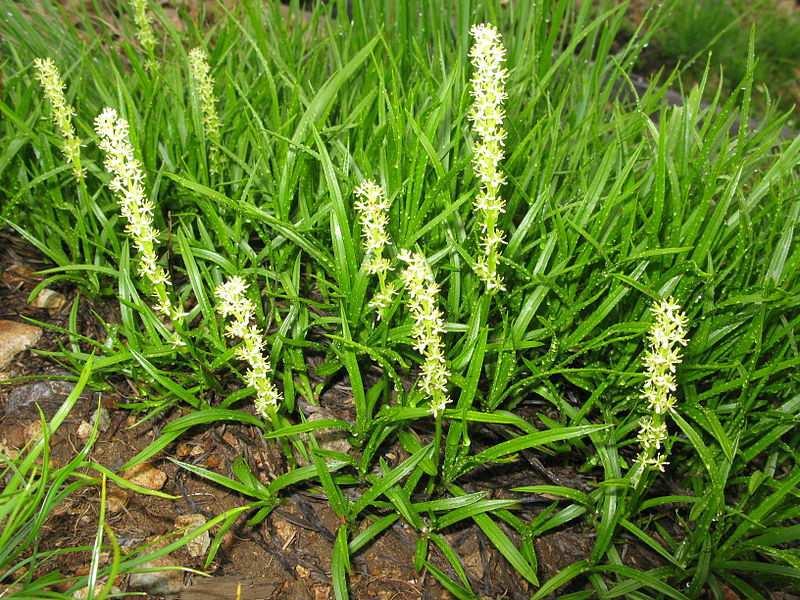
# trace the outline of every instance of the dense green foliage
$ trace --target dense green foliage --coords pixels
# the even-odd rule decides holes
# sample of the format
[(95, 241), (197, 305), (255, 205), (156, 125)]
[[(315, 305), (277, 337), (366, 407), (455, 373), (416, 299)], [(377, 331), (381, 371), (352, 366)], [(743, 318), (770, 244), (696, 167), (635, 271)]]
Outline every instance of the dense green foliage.
[[(704, 83), (689, 92), (684, 107), (667, 107), (668, 78), (638, 96), (627, 78), (650, 34), (643, 29), (621, 48), (614, 43), (625, 18), (624, 7), (560, 0), (537, 2), (447, 2), (367, 0), (321, 7), (310, 14), (250, 1), (212, 21), (185, 19), (182, 30), (158, 11), (155, 69), (136, 45), (130, 13), (108, 22), (88, 12), (73, 17), (52, 6), (35, 12), (5, 1), (1, 17), (0, 186), (3, 218), (54, 263), (42, 285), (71, 284), (78, 288), (63, 349), (51, 356), (79, 372), (94, 354), (90, 385), (100, 388), (123, 374), (143, 391), (127, 405), (156, 419), (175, 406), (185, 410), (135, 462), (154, 456), (190, 429), (225, 420), (255, 424), (281, 443), (293, 469), (264, 486), (242, 461), (225, 474), (184, 466), (248, 497), (253, 524), (263, 519), (292, 485), (321, 486), (343, 522), (334, 545), (332, 575), (337, 597), (345, 597), (348, 558), (399, 518), (420, 533), (416, 566), (427, 569), (428, 548), (447, 546), (440, 531), (471, 518), (542, 598), (567, 583), (577, 597), (723, 597), (724, 585), (757, 599), (800, 579), (800, 501), (796, 421), (800, 412), (800, 276), (798, 169), (800, 138), (781, 137), (787, 118), (767, 104), (756, 128), (749, 124), (755, 54), (740, 48), (748, 66), (733, 95), (703, 105)], [(434, 419), (414, 382), (420, 357), (411, 345), (411, 321), (400, 292), (381, 321), (366, 307), (378, 283), (364, 269), (352, 191), (365, 177), (377, 180), (392, 201), (389, 223), (393, 258), (401, 248), (427, 255), (440, 288), (452, 401), (441, 419)], [(499, 265), (508, 291), (489, 297), (472, 269), (481, 250), (472, 201), (479, 187), (471, 166), (469, 27), (484, 20), (498, 25), (508, 51), (505, 212), (498, 223), (508, 236)], [(153, 312), (98, 151), (92, 121), (108, 105), (127, 117), (161, 233), (161, 259), (189, 316), (174, 331)], [(686, 309), (690, 331), (669, 432), (667, 473), (649, 472), (634, 486), (628, 476), (638, 450), (636, 433), (643, 412), (641, 363), (653, 300), (671, 295)], [(273, 424), (252, 415), (252, 393), (239, 383), (240, 366), (215, 309), (214, 288), (233, 274), (247, 279), (284, 401)], [(554, 486), (529, 487), (513, 495), (552, 500), (532, 519), (517, 500), (492, 500), (462, 490), (463, 480), (485, 463), (511, 461), (530, 448), (585, 473), (598, 482), (589, 492)], [(78, 183), (63, 157), (32, 69), (33, 58), (50, 56), (59, 64), (76, 117), (86, 178)], [(548, 581), (539, 581), (533, 539), (576, 522), (595, 533), (592, 553)], [(222, 169), (212, 172), (200, 105), (188, 74), (187, 52), (197, 45), (206, 47), (219, 99)], [(307, 422), (303, 405), (321, 403), (332, 383), (344, 381), (353, 393), (349, 417)], [(105, 339), (85, 339), (76, 328), (88, 300), (119, 303), (119, 321), (104, 323)], [(456, 555), (445, 552), (453, 571), (430, 570), (456, 597), (475, 597)], [(321, 449), (309, 433), (324, 427), (344, 429), (353, 450), (347, 454)], [(626, 564), (621, 547), (639, 543), (661, 557), (661, 566), (644, 572)], [(488, 423), (500, 425), (508, 439), (486, 447), (470, 441)], [(388, 465), (381, 455), (392, 444), (404, 448), (404, 461)]]

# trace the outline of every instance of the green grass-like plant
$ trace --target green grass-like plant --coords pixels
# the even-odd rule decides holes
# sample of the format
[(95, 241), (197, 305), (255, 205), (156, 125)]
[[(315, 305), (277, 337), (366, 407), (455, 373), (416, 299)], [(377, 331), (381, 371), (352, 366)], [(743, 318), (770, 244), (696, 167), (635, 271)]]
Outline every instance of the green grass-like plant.
[[(178, 27), (151, 2), (155, 46), (137, 46), (134, 15), (68, 14), (53, 4), (6, 4), (1, 17), (0, 188), (4, 221), (53, 262), (38, 288), (56, 284), (76, 286), (63, 349), (43, 353), (79, 372), (95, 354), (88, 383), (101, 388), (121, 375), (138, 382), (142, 393), (126, 404), (147, 419), (180, 412), (127, 467), (158, 455), (188, 431), (228, 420), (254, 425), (282, 448), (290, 468), (266, 485), (240, 460), (226, 474), (179, 462), (182, 467), (248, 499), (240, 510), (220, 516), (208, 563), (241, 511), (252, 526), (265, 519), (290, 488), (321, 488), (342, 522), (333, 545), (331, 575), (336, 598), (346, 597), (350, 558), (400, 519), (419, 534), (415, 561), (457, 598), (477, 598), (459, 557), (442, 534), (458, 522), (472, 521), (541, 599), (558, 590), (562, 597), (723, 598), (727, 587), (754, 599), (798, 581), (798, 467), (800, 251), (797, 244), (800, 138), (781, 137), (788, 118), (767, 101), (757, 128), (750, 125), (755, 56), (752, 36), (743, 77), (730, 96), (707, 89), (707, 72), (677, 108), (664, 101), (674, 74), (637, 94), (629, 75), (651, 33), (647, 22), (623, 45), (616, 44), (625, 8), (607, 3), (382, 0), (322, 3), (312, 11), (246, 0), (233, 11), (221, 5)], [(637, 435), (649, 408), (641, 393), (652, 303), (671, 296), (686, 314), (687, 336), (662, 445), (666, 471), (634, 468), (640, 450)], [(485, 183), (474, 171), (473, 150), (486, 140), (473, 131), (470, 50), (473, 24), (496, 25), (505, 48), (502, 183), (488, 213), (473, 207)], [(111, 189), (93, 123), (106, 106), (125, 118), (152, 220), (158, 264), (170, 281), (162, 290), (141, 274), (140, 257)], [(468, 479), (487, 465), (509, 463), (534, 450), (593, 480), (589, 491), (551, 483), (519, 487), (511, 499), (493, 499)], [(33, 60), (51, 56), (61, 70), (81, 147), (81, 178), (64, 161), (45, 97), (34, 82)], [(534, 539), (569, 526), (594, 532), (590, 555), (541, 582)], [(370, 272), (375, 252), (365, 254), (355, 189), (371, 180), (387, 198), (384, 280)], [(247, 284), (241, 320), (260, 336), (226, 328), (214, 291), (235, 276)], [(251, 408), (258, 390), (242, 385), (267, 373), (251, 360), (257, 349), (271, 364), (270, 378), (282, 393), (265, 419)], [(99, 319), (105, 339), (81, 336), (77, 318), (90, 302), (118, 305), (118, 320)], [(324, 404), (337, 381), (350, 389), (348, 410), (320, 420), (307, 419), (307, 405)], [(492, 244), (492, 262), (503, 288), (489, 293), (483, 278), (486, 218), (503, 243)], [(324, 449), (313, 434), (332, 429), (345, 433), (351, 452)], [(659, 557), (647, 571), (627, 563), (624, 549), (633, 544)], [(164, 290), (185, 315), (153, 309)], [(393, 292), (377, 314), (372, 299), (391, 282)], [(210, 68), (199, 86), (196, 68), (198, 47)], [(220, 130), (209, 133), (209, 106), (216, 107)], [(447, 573), (430, 562), (434, 551), (451, 565)], [(403, 450), (394, 464), (383, 456), (389, 446)], [(534, 515), (524, 500), (546, 502)], [(142, 562), (121, 561), (122, 572)]]

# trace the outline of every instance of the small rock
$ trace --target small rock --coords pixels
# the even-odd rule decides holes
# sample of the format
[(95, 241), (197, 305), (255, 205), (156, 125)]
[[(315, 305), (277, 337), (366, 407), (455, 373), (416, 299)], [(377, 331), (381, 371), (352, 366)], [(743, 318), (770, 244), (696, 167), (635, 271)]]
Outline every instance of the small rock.
[[(88, 586), (81, 589), (74, 593), (73, 596), (76, 600), (84, 600), (88, 598), (89, 594), (89, 590)], [(102, 590), (104, 583), (99, 583), (95, 585), (94, 592), (94, 597), (98, 597), (98, 596)], [(110, 595), (121, 594), (121, 590), (116, 586), (112, 586), (110, 589)]]
[(110, 428), (111, 424), (111, 420), (109, 411), (104, 407), (101, 406), (93, 412), (92, 422), (98, 421), (98, 427), (100, 432), (104, 433)]
[(10, 393), (4, 409), (6, 414), (10, 416), (28, 416), (36, 413), (34, 406), (39, 405), (48, 417), (58, 409), (74, 387), (74, 384), (66, 381), (40, 381), (15, 387)]
[(190, 453), (192, 457), (197, 457), (201, 456), (206, 452), (205, 448), (201, 445), (200, 444), (196, 444), (192, 446)]
[(56, 312), (60, 310), (66, 305), (67, 301), (66, 297), (58, 292), (45, 288), (44, 287), (30, 304), (32, 307), (37, 308), (46, 309), (50, 311)]
[[(175, 521), (175, 528), (181, 531), (188, 532), (198, 528), (206, 524), (206, 518), (201, 514), (188, 514), (178, 516)], [(197, 558), (205, 555), (210, 545), (210, 535), (209, 531), (205, 531), (187, 544), (186, 548), (190, 556)]]
[(41, 277), (37, 276), (34, 270), (22, 264), (16, 264), (9, 266), (2, 274), (2, 281), (10, 288), (18, 288), (26, 284), (32, 284), (41, 280)]
[(85, 420), (82, 420), (79, 425), (76, 432), (79, 439), (83, 441), (87, 440), (90, 436), (93, 428), (91, 423)]
[(107, 496), (106, 503), (108, 514), (116, 514), (124, 510), (128, 500), (128, 495), (126, 491), (121, 489), (114, 489)]
[(276, 518), (274, 522), (275, 531), (277, 536), (280, 540), (283, 550), (292, 542), (296, 535), (296, 527), (287, 521), (279, 518)]
[(222, 458), (217, 454), (213, 454), (208, 456), (206, 460), (206, 466), (208, 469), (215, 470), (221, 466), (222, 462)]
[(123, 477), (136, 484), (151, 490), (160, 490), (166, 482), (167, 476), (164, 472), (147, 463), (135, 466), (124, 473)]
[[(9, 445), (7, 440), (4, 438), (0, 440), (0, 454), (4, 455), (10, 459), (15, 460), (19, 455), (18, 449), (13, 447)], [(0, 598), (2, 598), (1, 594)]]
[(94, 411), (92, 418), (92, 423), (86, 420), (82, 420), (77, 429), (77, 436), (84, 441), (88, 439), (91, 434), (93, 428), (93, 424), (96, 419), (98, 422), (98, 430), (102, 433), (106, 432), (109, 428), (111, 424), (110, 416), (108, 410), (103, 407), (100, 407)]
[(130, 574), (128, 582), (130, 589), (143, 592), (155, 596), (161, 595), (171, 597), (177, 596), (183, 589), (183, 572), (176, 569), (178, 565), (174, 560), (167, 556), (158, 558), (143, 564), (142, 569), (153, 569), (166, 568), (166, 570), (158, 570), (151, 572)]
[(223, 441), (225, 441), (232, 449), (239, 450), (239, 441), (230, 431), (226, 431), (222, 436)]
[(8, 366), (16, 355), (36, 344), (42, 335), (42, 330), (35, 326), (8, 320), (0, 320), (0, 370)]
[(186, 458), (190, 453), (192, 449), (190, 445), (185, 442), (180, 442), (176, 449), (176, 456), (181, 459)]

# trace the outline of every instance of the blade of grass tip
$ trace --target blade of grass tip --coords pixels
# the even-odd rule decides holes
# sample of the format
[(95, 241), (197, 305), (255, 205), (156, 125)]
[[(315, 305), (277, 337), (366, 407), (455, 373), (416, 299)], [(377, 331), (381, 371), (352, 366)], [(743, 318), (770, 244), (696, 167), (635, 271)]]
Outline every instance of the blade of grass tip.
[(472, 517), (473, 520), (497, 549), (506, 559), (519, 574), (535, 586), (539, 586), (539, 581), (534, 567), (530, 564), (497, 523), (496, 523), (486, 514), (479, 514)]
[(347, 525), (344, 524), (339, 527), (333, 549), (331, 564), (331, 576), (334, 593), (336, 600), (348, 600), (349, 596), (347, 582), (347, 574), (350, 569), (350, 560), (347, 533)]
[(120, 571), (121, 555), (121, 549), (113, 530), (107, 522), (104, 524), (105, 534), (108, 539), (112, 549), (111, 556), (111, 563), (104, 575), (107, 579), (100, 593), (100, 599), (103, 600), (111, 594)]
[(349, 547), (350, 554), (355, 554), (388, 528), (392, 526), (399, 518), (399, 514), (391, 513), (383, 517), (377, 519), (354, 537), (350, 542)]
[(316, 143), (328, 191), (333, 203), (334, 210), (331, 212), (330, 223), (334, 254), (338, 275), (338, 282), (344, 296), (349, 298), (352, 285), (353, 269), (357, 269), (356, 254), (353, 240), (350, 233), (351, 229), (347, 216), (347, 212), (334, 168), (327, 150), (316, 128), (312, 124), (311, 129)]
[(429, 561), (425, 561), (425, 568), (451, 595), (459, 600), (474, 600), (479, 597), (469, 589), (455, 582), (445, 573)]
[(447, 541), (445, 537), (439, 534), (430, 534), (430, 539), (439, 549), (445, 557), (455, 573), (458, 577), (462, 585), (472, 593), (474, 598), (474, 592), (472, 592), (468, 576), (460, 559), (457, 553)]
[(91, 555), (91, 561), (89, 574), (87, 582), (88, 594), (88, 600), (94, 600), (94, 595), (95, 587), (97, 583), (97, 575), (101, 559), (101, 555), (103, 540), (103, 533), (106, 525), (105, 520), (105, 515), (107, 506), (106, 499), (106, 493), (107, 489), (106, 482), (106, 477), (103, 473), (101, 476), (101, 489), (97, 531), (93, 545)]

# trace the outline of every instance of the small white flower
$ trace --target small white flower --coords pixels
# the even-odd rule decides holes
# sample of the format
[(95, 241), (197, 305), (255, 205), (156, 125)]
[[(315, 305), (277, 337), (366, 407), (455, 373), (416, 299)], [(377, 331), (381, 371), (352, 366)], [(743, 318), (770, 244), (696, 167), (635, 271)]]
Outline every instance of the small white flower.
[(386, 273), (390, 267), (389, 261), (382, 257), (383, 250), (389, 244), (390, 240), (387, 230), (388, 222), (388, 212), (391, 204), (380, 186), (370, 180), (365, 180), (353, 191), (358, 199), (354, 205), (361, 224), (363, 246), (366, 257), (365, 265), (367, 270), (370, 274)]
[(217, 101), (214, 91), (214, 82), (205, 52), (200, 48), (194, 48), (188, 53), (189, 64), (195, 92), (198, 98), (200, 107), (203, 114), (203, 123), (205, 135), (212, 143), (209, 152), (209, 158), (213, 172), (219, 172), (220, 160), (218, 145), (221, 139), (221, 124), (216, 107)]
[(504, 67), (505, 51), (500, 34), (492, 24), (480, 24), (472, 27), (471, 34), (475, 41), (469, 53), (474, 70), (471, 82), (471, 91), (474, 101), (468, 116), (473, 125), (477, 140), (473, 149), (473, 168), (482, 186), (474, 201), (475, 209), (479, 212), (482, 237), (480, 245), (483, 254), (476, 262), (476, 273), (485, 284), (489, 293), (495, 293), (505, 289), (502, 278), (497, 272), (498, 257), (505, 240), (502, 232), (497, 230), (497, 223), (505, 208), (505, 203), (500, 194), (500, 189), (506, 181), (499, 166), (504, 157), (504, 145), (506, 134), (503, 124), (504, 114), (503, 103), (506, 98), (505, 84), (509, 73)]
[(444, 332), (444, 318), (438, 306), (438, 295), (439, 289), (424, 255), (403, 250), (397, 257), (408, 265), (401, 275), (408, 297), (408, 308), (414, 320), (412, 335), (415, 341), (415, 348), (423, 357), (419, 386), (426, 396), (431, 398), (431, 406), (434, 416), (441, 414), (449, 400), (447, 393), (447, 383), (450, 375), (444, 354), (444, 348), (441, 336)]
[(642, 449), (639, 458), (640, 462), (663, 471), (666, 464), (661, 448), (667, 437), (667, 429), (664, 417), (674, 407), (676, 400), (674, 396), (677, 386), (675, 373), (682, 359), (680, 349), (687, 345), (686, 333), (687, 319), (680, 306), (669, 298), (653, 304), (651, 310), (654, 320), (648, 334), (649, 349), (642, 358), (646, 376), (641, 395), (647, 402), (651, 415), (642, 419), (638, 439)]
[(70, 165), (76, 178), (83, 179), (80, 157), (80, 140), (76, 135), (72, 120), (76, 110), (67, 102), (64, 92), (65, 86), (54, 60), (47, 58), (43, 59), (37, 58), (33, 62), (37, 78), (51, 107), (51, 114), (53, 123), (61, 135), (62, 141), (61, 148), (65, 158)]
[(386, 275), (391, 269), (391, 261), (383, 255), (383, 251), (390, 242), (390, 237), (387, 230), (391, 203), (387, 198), (383, 189), (372, 180), (365, 180), (353, 191), (357, 198), (354, 207), (358, 215), (362, 233), (362, 241), (365, 257), (364, 265), (368, 273), (378, 276), (379, 290), (368, 305), (375, 310), (380, 320), (383, 311), (389, 306), (396, 291), (395, 286), (386, 282)]
[(281, 395), (270, 378), (271, 366), (268, 360), (263, 354), (265, 343), (262, 332), (255, 323), (255, 306), (246, 294), (248, 286), (241, 277), (235, 276), (217, 287), (215, 293), (218, 301), (217, 312), (224, 318), (230, 318), (225, 330), (226, 336), (241, 339), (242, 343), (235, 351), (236, 357), (249, 365), (244, 377), (245, 382), (257, 392), (254, 404), (257, 413), (264, 419), (270, 419), (281, 401)]
[(139, 254), (139, 274), (148, 281), (157, 300), (154, 310), (173, 320), (180, 320), (183, 314), (172, 305), (167, 290), (171, 285), (169, 275), (157, 262), (156, 246), (159, 232), (153, 225), (154, 205), (145, 197), (144, 176), (140, 163), (135, 157), (133, 147), (129, 140), (129, 127), (127, 121), (119, 116), (113, 108), (106, 107), (95, 120), (95, 131), (100, 139), (98, 145), (105, 154), (104, 166), (113, 176), (109, 188), (117, 195), (121, 213), (127, 222), (126, 230)]
[(384, 287), (375, 294), (369, 304), (370, 307), (380, 316), (384, 310), (390, 306), (397, 291), (393, 283), (386, 283)]

